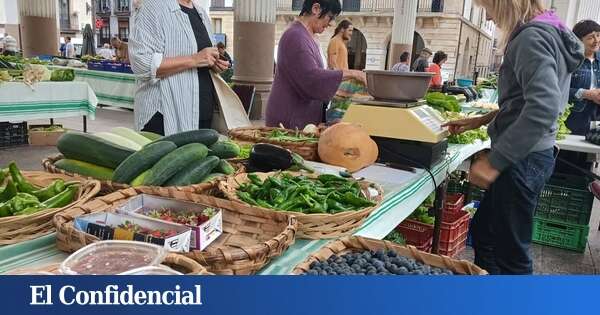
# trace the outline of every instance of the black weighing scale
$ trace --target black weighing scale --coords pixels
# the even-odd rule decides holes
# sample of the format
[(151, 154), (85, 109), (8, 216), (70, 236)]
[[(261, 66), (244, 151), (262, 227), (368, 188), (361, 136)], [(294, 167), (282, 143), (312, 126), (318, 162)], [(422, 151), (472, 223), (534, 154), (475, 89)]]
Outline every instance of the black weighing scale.
[(394, 165), (404, 165), (413, 167), (430, 169), (435, 165), (442, 161), (447, 152), (448, 144), (447, 138), (449, 134), (448, 130), (442, 127), (444, 120), (438, 112), (427, 105), (425, 101), (401, 102), (397, 101), (371, 99), (354, 99), (346, 112), (343, 121), (360, 125), (370, 134), (379, 147), (379, 163)]

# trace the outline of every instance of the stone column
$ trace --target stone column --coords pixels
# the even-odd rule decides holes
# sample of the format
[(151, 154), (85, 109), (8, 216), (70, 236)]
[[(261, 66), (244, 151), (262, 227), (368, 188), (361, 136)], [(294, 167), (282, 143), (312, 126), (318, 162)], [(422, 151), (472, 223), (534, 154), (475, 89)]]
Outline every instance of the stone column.
[(401, 55), (405, 52), (412, 53), (412, 49), (418, 6), (418, 0), (395, 0), (394, 9), (394, 17), (391, 43), (390, 48), (390, 60), (389, 65), (390, 69), (394, 65), (399, 62)]
[(59, 46), (59, 21), (58, 17), (59, 11), (58, 2), (55, 0), (19, 0), (18, 2), (20, 17), (21, 39), (21, 46), (25, 57), (30, 57), (40, 55), (54, 55), (58, 54)]
[(250, 115), (251, 119), (263, 119), (273, 80), (276, 12), (276, 0), (234, 0), (234, 41), (235, 71), (233, 79), (235, 84), (252, 85), (256, 87), (256, 93), (252, 111)]

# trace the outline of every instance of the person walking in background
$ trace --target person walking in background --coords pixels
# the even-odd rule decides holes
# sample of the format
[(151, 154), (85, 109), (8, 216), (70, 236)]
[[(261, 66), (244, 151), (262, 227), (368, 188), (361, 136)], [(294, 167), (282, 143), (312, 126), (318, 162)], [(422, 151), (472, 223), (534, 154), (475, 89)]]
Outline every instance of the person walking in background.
[(534, 212), (544, 185), (551, 176), (555, 165), (555, 144), (558, 127), (558, 119), (568, 103), (571, 74), (577, 70), (584, 60), (583, 47), (580, 41), (560, 20), (552, 11), (546, 10), (542, 0), (474, 0), (477, 4), (482, 6), (503, 34), (500, 47), (504, 48), (504, 61), (499, 74), (499, 110), (484, 116), (447, 123), (451, 133), (455, 134), (489, 125), (488, 130), (491, 140), (491, 151), (473, 163), (470, 170), (470, 179), (473, 184), (487, 190), (483, 201), (473, 220), (472, 231), (475, 253), (475, 263), (492, 274), (528, 275), (533, 273), (533, 265), (530, 253), (532, 239)]
[(111, 46), (115, 48), (116, 52), (116, 60), (122, 62), (129, 63), (129, 61), (128, 44), (117, 37), (113, 37), (111, 40)]
[(71, 41), (71, 37), (68, 37), (68, 35), (65, 39), (65, 57), (71, 59), (76, 57), (75, 48), (72, 42)]
[(429, 59), (430, 59), (432, 55), (432, 51), (428, 48), (424, 48), (421, 52), (419, 58), (417, 58), (413, 64), (411, 70), (415, 72), (426, 72), (426, 70), (429, 66)]
[(114, 51), (113, 51), (108, 43), (105, 43), (101, 49), (99, 49), (98, 54), (100, 56), (107, 60), (112, 60), (114, 57)]
[(432, 79), (430, 84), (430, 88), (435, 89), (441, 89), (443, 84), (443, 80), (441, 71), (443, 64), (447, 62), (448, 57), (447, 54), (442, 51), (439, 51), (434, 54), (433, 63), (427, 68), (426, 72), (430, 72), (435, 74)]
[(348, 54), (347, 43), (351, 40), (353, 33), (354, 28), (351, 22), (347, 20), (344, 20), (339, 23), (334, 32), (334, 34), (328, 46), (327, 55), (328, 68), (332, 70), (349, 70), (348, 59)]
[(277, 68), (266, 111), (266, 126), (275, 127), (281, 124), (290, 129), (298, 128), (302, 129), (308, 124), (318, 124), (325, 121), (325, 109), (335, 94), (343, 80), (355, 79), (366, 84), (366, 76), (364, 72), (355, 70), (325, 70), (320, 48), (313, 36), (324, 32), (341, 12), (341, 4), (339, 0), (305, 0), (299, 18), (284, 32), (278, 45)]
[(392, 71), (397, 72), (410, 72), (410, 64), (409, 66), (410, 53), (406, 52), (404, 52), (400, 57), (400, 62), (395, 65), (392, 67)]
[(217, 49), (218, 49), (221, 60), (229, 62), (230, 66), (229, 67), (231, 68), (233, 66), (231, 57), (226, 50), (226, 47), (224, 43), (220, 42), (216, 45)]

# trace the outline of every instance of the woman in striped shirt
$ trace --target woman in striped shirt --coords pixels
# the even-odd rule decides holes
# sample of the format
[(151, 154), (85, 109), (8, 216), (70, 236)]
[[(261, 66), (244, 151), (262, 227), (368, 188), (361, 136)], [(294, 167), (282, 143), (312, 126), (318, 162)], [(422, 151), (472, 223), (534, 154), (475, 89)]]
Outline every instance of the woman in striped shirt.
[(210, 21), (207, 13), (196, 0), (144, 0), (136, 9), (130, 41), (129, 55), (133, 71), (139, 85), (135, 97), (135, 126), (137, 130), (143, 130), (167, 135), (200, 128), (210, 128), (214, 109), (217, 100), (210, 72), (211, 70), (220, 72), (228, 68), (229, 63), (219, 59), (219, 53), (212, 40)]

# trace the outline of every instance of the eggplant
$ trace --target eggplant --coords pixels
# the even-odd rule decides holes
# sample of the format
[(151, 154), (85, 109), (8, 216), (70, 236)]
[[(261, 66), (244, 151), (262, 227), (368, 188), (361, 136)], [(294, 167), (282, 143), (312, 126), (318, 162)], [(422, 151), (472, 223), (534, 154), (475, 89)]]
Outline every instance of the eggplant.
[(291, 152), (281, 147), (269, 144), (264, 144), (263, 143), (254, 145), (251, 151), (249, 159), (249, 168), (251, 171), (266, 172), (281, 170), (287, 170), (293, 166), (294, 162)]

